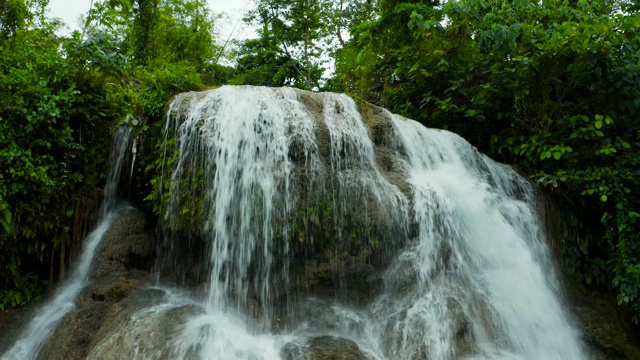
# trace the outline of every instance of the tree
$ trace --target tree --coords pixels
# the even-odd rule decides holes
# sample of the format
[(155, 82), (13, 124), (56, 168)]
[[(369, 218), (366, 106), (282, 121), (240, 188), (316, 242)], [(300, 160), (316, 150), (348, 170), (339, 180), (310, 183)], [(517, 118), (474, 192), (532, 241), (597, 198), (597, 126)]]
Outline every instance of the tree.
[[(288, 67), (295, 72), (297, 79), (286, 80), (292, 84), (303, 84), (306, 89), (317, 89), (324, 70), (323, 48), (321, 42), (326, 37), (327, 27), (323, 20), (327, 14), (324, 0), (297, 0), (293, 1), (275, 0), (263, 0), (257, 2), (257, 8), (245, 20), (259, 26), (259, 40), (248, 40), (241, 48), (238, 55), (239, 63), (254, 62), (250, 59), (268, 59), (271, 66), (278, 64), (277, 68), (272, 67), (270, 71), (275, 82), (283, 75), (289, 73)], [(250, 80), (255, 77), (242, 75), (235, 81)], [(254, 46), (259, 43), (261, 47)]]
[(12, 36), (15, 36), (16, 32), (24, 27), (27, 20), (27, 16), (29, 15), (28, 9), (23, 0), (5, 0), (0, 3), (0, 39), (5, 39)]
[(113, 39), (119, 43), (120, 51), (136, 64), (145, 65), (172, 62), (183, 62), (196, 67), (201, 72), (212, 60), (218, 49), (214, 42), (213, 31), (214, 19), (211, 15), (203, 0), (111, 0), (95, 4), (87, 19), (88, 34), (108, 32)]

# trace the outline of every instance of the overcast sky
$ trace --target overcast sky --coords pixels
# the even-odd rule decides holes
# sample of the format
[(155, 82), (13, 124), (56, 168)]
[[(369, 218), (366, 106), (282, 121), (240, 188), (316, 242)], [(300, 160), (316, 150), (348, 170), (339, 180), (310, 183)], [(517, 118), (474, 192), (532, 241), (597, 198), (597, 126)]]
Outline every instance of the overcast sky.
[[(241, 20), (245, 12), (251, 8), (253, 4), (251, 0), (207, 0), (210, 9), (215, 13), (225, 13), (224, 17), (215, 24), (222, 43), (227, 38), (237, 24), (236, 30), (232, 32), (232, 38), (241, 39), (251, 36), (252, 32)], [(54, 17), (61, 18), (71, 30), (80, 28), (78, 23), (79, 15), (87, 14), (92, 0), (50, 0), (49, 7), (49, 16)]]

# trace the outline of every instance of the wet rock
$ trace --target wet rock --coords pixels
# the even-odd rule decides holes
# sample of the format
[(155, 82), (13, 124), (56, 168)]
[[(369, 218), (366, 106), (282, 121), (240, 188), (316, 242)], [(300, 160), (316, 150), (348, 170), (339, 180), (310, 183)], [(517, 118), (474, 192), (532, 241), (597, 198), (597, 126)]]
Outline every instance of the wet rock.
[(413, 290), (419, 283), (419, 275), (416, 267), (417, 255), (416, 251), (407, 250), (400, 254), (392, 263), (387, 270), (384, 276), (384, 283), (386, 291), (403, 292)]
[(289, 321), (292, 321), (291, 327), (302, 333), (338, 333), (349, 334), (356, 337), (364, 335), (365, 329), (365, 319), (355, 310), (317, 298), (313, 298), (307, 300), (298, 307), (286, 315)]
[(313, 254), (305, 261), (297, 266), (294, 271), (294, 285), (304, 293), (316, 296), (342, 298), (341, 294), (348, 297), (348, 301), (354, 304), (363, 304), (370, 300), (373, 295), (382, 289), (382, 271), (371, 264), (372, 249), (365, 245), (351, 252), (347, 250), (338, 251), (328, 248), (321, 252)]
[(617, 305), (614, 294), (605, 294), (587, 290), (575, 291), (572, 295), (572, 309), (576, 317), (576, 321), (586, 345), (593, 359), (598, 360), (623, 360), (640, 359), (640, 341), (637, 326), (632, 325), (629, 320), (629, 316), (623, 308)]
[(166, 306), (166, 294), (163, 290), (151, 289), (137, 292), (126, 299), (112, 306), (104, 318), (103, 324), (98, 331), (89, 347), (91, 349), (86, 358), (90, 360), (106, 359), (113, 360), (125, 360), (136, 358), (171, 359), (172, 348), (169, 344), (181, 330), (181, 326), (186, 322), (187, 317), (197, 314), (200, 310), (195, 305)]
[(109, 310), (110, 304), (105, 302), (94, 304), (91, 306), (76, 310), (68, 314), (56, 328), (37, 356), (37, 360), (84, 360), (89, 350), (89, 346), (96, 332), (98, 331), (105, 316)]
[(96, 254), (92, 277), (98, 279), (111, 276), (118, 273), (123, 273), (131, 269), (148, 270), (152, 263), (152, 257), (154, 253), (154, 239), (147, 220), (144, 214), (137, 212), (132, 212), (115, 220), (108, 231), (104, 235), (104, 237), (96, 250)]
[(96, 303), (106, 302), (107, 303), (114, 303), (122, 300), (126, 298), (136, 291), (149, 283), (149, 274), (144, 272), (136, 271), (129, 271), (131, 272), (117, 274), (105, 279), (96, 280), (86, 286), (78, 296), (76, 303), (79, 308), (91, 306)]
[(573, 314), (574, 320), (591, 358), (595, 360), (615, 360), (640, 359), (640, 328), (630, 322), (631, 316), (625, 308), (617, 304), (615, 294), (608, 293), (592, 289), (587, 289), (577, 283), (574, 279), (576, 275), (568, 271), (573, 268), (559, 253), (563, 243), (570, 235), (570, 226), (562, 220), (564, 218), (559, 206), (547, 195), (539, 190), (536, 195), (536, 209), (542, 231), (556, 261), (561, 264), (559, 275), (562, 281), (568, 302), (569, 311)]
[(308, 339), (304, 345), (292, 342), (285, 345), (281, 354), (284, 360), (297, 360), (301, 359), (308, 360), (366, 360), (368, 359), (360, 349), (356, 343), (350, 340), (338, 337), (328, 336), (319, 336)]
[(108, 318), (107, 315), (112, 309), (115, 304), (133, 294), (141, 292), (141, 288), (148, 283), (146, 273), (138, 272), (129, 272), (126, 276), (114, 277), (93, 282), (81, 292), (76, 300), (77, 309), (69, 313), (56, 328), (38, 355), (37, 360), (78, 360), (85, 359), (90, 349), (95, 336)]
[(474, 340), (472, 335), (471, 326), (469, 318), (462, 307), (459, 302), (452, 298), (448, 298), (447, 301), (448, 316), (451, 322), (451, 325), (453, 337), (453, 352), (456, 358), (463, 359), (474, 353)]

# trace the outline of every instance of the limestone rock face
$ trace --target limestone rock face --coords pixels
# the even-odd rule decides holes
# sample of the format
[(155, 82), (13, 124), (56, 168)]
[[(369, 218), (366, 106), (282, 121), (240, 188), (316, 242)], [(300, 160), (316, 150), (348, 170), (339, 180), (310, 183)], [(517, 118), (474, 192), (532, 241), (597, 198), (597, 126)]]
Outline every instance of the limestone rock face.
[(163, 301), (166, 294), (163, 290), (147, 289), (136, 293), (113, 306), (106, 315), (103, 324), (90, 345), (91, 350), (86, 359), (96, 360), (101, 359), (124, 360), (135, 358), (172, 359), (170, 341), (181, 331), (181, 327), (189, 316), (196, 314), (201, 310), (193, 305), (186, 305), (178, 307), (165, 307)]
[[(593, 360), (623, 360), (640, 359), (640, 328), (630, 323), (630, 315), (621, 307), (617, 305), (615, 294), (586, 289), (572, 280), (570, 276), (560, 271), (569, 304), (568, 308), (573, 313), (575, 322), (582, 336), (584, 342)], [(554, 254), (557, 252), (562, 241), (569, 236), (569, 227), (564, 221), (558, 206), (547, 196), (540, 191), (537, 201), (537, 209), (541, 226), (548, 244)], [(556, 255), (556, 260), (562, 264), (562, 259)]]
[(289, 343), (283, 348), (282, 355), (284, 360), (296, 360), (300, 359), (309, 360), (366, 360), (368, 359), (359, 348), (357, 344), (350, 340), (338, 337), (328, 336), (320, 336), (311, 338), (304, 344)]
[(111, 276), (118, 273), (123, 273), (131, 269), (135, 269), (148, 270), (151, 265), (151, 260), (154, 253), (154, 239), (147, 220), (144, 214), (137, 212), (131, 212), (115, 220), (111, 227), (105, 234), (96, 252), (96, 254), (92, 278), (99, 279)]
[(155, 242), (146, 215), (132, 210), (115, 220), (111, 227), (105, 234), (96, 251), (90, 282), (75, 299), (76, 309), (65, 316), (38, 354), (38, 360), (76, 360), (86, 359), (91, 350), (100, 339), (97, 336), (107, 324), (111, 324), (119, 309), (130, 304), (144, 305), (141, 299), (147, 299), (149, 304), (152, 298), (143, 288), (149, 284), (149, 270), (155, 253), (154, 246)]
[(78, 360), (85, 359), (92, 346), (96, 335), (102, 327), (104, 323), (109, 321), (109, 314), (113, 309), (121, 301), (125, 301), (128, 296), (139, 293), (147, 282), (148, 275), (143, 272), (129, 272), (129, 273), (93, 282), (82, 291), (76, 300), (77, 308), (65, 317), (44, 345), (38, 356), (38, 360)]

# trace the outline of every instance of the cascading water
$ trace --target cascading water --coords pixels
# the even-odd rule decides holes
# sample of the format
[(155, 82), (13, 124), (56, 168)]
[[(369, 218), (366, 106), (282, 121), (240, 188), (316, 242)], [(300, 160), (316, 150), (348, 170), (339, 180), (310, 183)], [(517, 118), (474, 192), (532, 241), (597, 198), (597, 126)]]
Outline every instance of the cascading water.
[(69, 278), (63, 282), (49, 301), (43, 304), (13, 347), (2, 356), (1, 360), (28, 360), (35, 359), (43, 345), (57, 325), (75, 306), (75, 299), (88, 282), (92, 262), (95, 251), (103, 236), (117, 216), (119, 209), (116, 205), (117, 187), (123, 163), (131, 132), (131, 128), (121, 126), (116, 132), (112, 149), (108, 176), (105, 188), (105, 197), (102, 204), (100, 219), (97, 226), (87, 237), (84, 242), (82, 251)]
[[(353, 340), (369, 358), (381, 359), (586, 359), (578, 339), (558, 299), (558, 287), (553, 275), (548, 273), (550, 260), (533, 212), (533, 195), (529, 183), (508, 167), (496, 163), (477, 152), (467, 142), (450, 132), (427, 129), (415, 122), (383, 112), (388, 124), (386, 150), (405, 174), (412, 191), (403, 193), (380, 166), (371, 136), (353, 100), (343, 95), (322, 94), (322, 110), (314, 113), (296, 91), (285, 89), (223, 87), (208, 93), (178, 95), (168, 112), (167, 139), (175, 137), (175, 149), (167, 145), (167, 152), (178, 154), (171, 179), (172, 199), (164, 215), (167, 227), (180, 228), (186, 220), (180, 215), (188, 211), (198, 234), (210, 244), (210, 273), (204, 312), (187, 323), (171, 345), (174, 358), (229, 359), (295, 359), (295, 351), (286, 354), (285, 347), (304, 348), (311, 337), (328, 334)], [(334, 253), (350, 241), (347, 235), (356, 226), (395, 229), (382, 240), (407, 245), (396, 255), (384, 276), (384, 291), (366, 306), (354, 308), (337, 302), (327, 308), (333, 323), (330, 330), (316, 328), (304, 312), (287, 307), (289, 317), (302, 319), (301, 324), (290, 323), (287, 331), (276, 331), (273, 322), (278, 287), (287, 291), (289, 270), (291, 224), (285, 221), (296, 215), (294, 210), (312, 204), (319, 199), (328, 200), (334, 213), (329, 226), (336, 228)], [(187, 205), (194, 191), (202, 200), (195, 210)]]
[[(425, 128), (417, 123), (367, 105), (359, 106), (345, 95), (309, 93), (295, 90), (248, 87), (224, 87), (206, 92), (180, 94), (172, 102), (167, 116), (161, 185), (164, 192), (160, 223), (165, 235), (158, 255), (159, 287), (172, 283), (153, 304), (144, 305), (118, 327), (111, 326), (88, 352), (87, 359), (219, 359), (274, 360), (320, 359), (334, 345), (342, 358), (388, 360), (484, 359), (489, 360), (580, 360), (588, 358), (563, 308), (549, 255), (536, 220), (532, 186), (508, 167), (486, 158), (456, 134)], [(185, 246), (206, 246), (206, 254), (195, 260)], [(174, 288), (181, 278), (191, 288), (185, 291)]]
[[(409, 180), (414, 189), (413, 212), (419, 231), (417, 242), (398, 257), (398, 262), (408, 262), (415, 272), (415, 290), (403, 295), (391, 292), (383, 296), (372, 305), (373, 316), (383, 324), (378, 333), (390, 333), (392, 359), (413, 359), (427, 353), (429, 359), (446, 359), (460, 357), (476, 359), (585, 359), (576, 333), (571, 327), (558, 298), (558, 286), (547, 266), (550, 262), (533, 209), (533, 194), (529, 183), (506, 166), (498, 164), (479, 154), (463, 139), (453, 133), (425, 128), (416, 122), (390, 114), (403, 151), (407, 154), (404, 160)], [(387, 273), (387, 282), (398, 281), (402, 264)]]
[[(277, 282), (286, 282), (286, 269), (277, 269), (277, 257), (287, 257), (286, 229), (282, 226), (290, 207), (289, 191), (292, 165), (288, 155), (294, 137), (302, 137), (300, 144), (307, 144), (313, 129), (310, 118), (304, 116), (292, 90), (283, 90), (279, 93), (265, 88), (238, 88), (227, 87), (195, 99), (189, 94), (177, 98), (170, 109), (167, 122), (176, 121), (167, 131), (175, 130), (176, 148), (180, 154), (171, 178), (172, 200), (165, 214), (170, 227), (180, 227), (181, 212), (191, 212), (201, 221), (194, 230), (205, 238), (210, 247), (210, 274), (204, 313), (186, 324), (183, 339), (177, 344), (173, 357), (186, 358), (197, 354), (204, 359), (271, 359), (278, 354), (275, 344), (266, 338), (252, 336), (251, 328), (269, 329), (272, 316), (272, 285)], [(194, 189), (202, 196), (202, 203), (195, 209), (188, 205)], [(254, 321), (237, 310), (253, 306), (254, 315), (261, 321)], [(188, 183), (198, 171), (199, 184)], [(248, 303), (252, 296), (260, 300), (256, 305)], [(181, 114), (173, 110), (187, 107), (187, 112)]]

